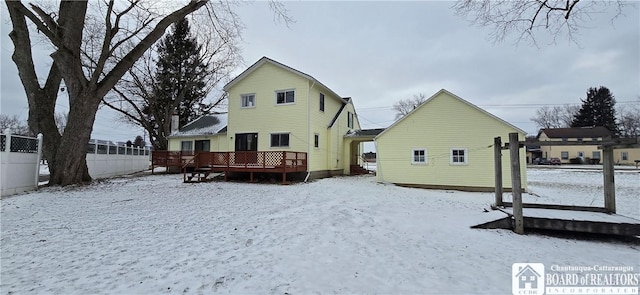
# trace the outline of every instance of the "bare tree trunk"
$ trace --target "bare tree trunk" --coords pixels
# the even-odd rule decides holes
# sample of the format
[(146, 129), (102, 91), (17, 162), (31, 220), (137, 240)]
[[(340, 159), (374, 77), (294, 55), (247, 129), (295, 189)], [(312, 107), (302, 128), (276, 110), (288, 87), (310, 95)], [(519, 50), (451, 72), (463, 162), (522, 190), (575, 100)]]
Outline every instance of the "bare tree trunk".
[(65, 185), (79, 183), (85, 183), (91, 181), (86, 162), (87, 145), (90, 139), (92, 128), (99, 103), (93, 97), (80, 94), (76, 99), (85, 103), (77, 103), (72, 106), (69, 113), (69, 119), (60, 143), (64, 148), (57, 151), (56, 157), (58, 161), (55, 163), (56, 169), (60, 173), (52, 174), (49, 180), (50, 184)]
[(62, 137), (55, 126), (54, 112), (58, 91), (61, 83), (62, 77), (56, 64), (52, 64), (46, 81), (44, 87), (41, 87), (38, 81), (32, 56), (31, 44), (25, 16), (19, 9), (20, 2), (7, 1), (6, 4), (10, 13), (13, 29), (9, 35), (13, 42), (15, 48), (12, 58), (17, 67), (19, 76), (24, 87), (28, 102), (29, 108), (28, 124), (30, 129), (34, 132), (43, 134), (43, 153), (50, 165), (50, 174), (55, 176), (58, 172), (56, 164), (57, 160), (57, 152)]
[[(192, 1), (183, 7), (162, 18), (146, 36), (117, 62), (109, 72), (105, 73), (105, 64), (111, 55), (113, 36), (119, 29), (108, 27), (99, 57), (87, 79), (82, 63), (81, 52), (87, 7), (87, 1), (61, 1), (57, 20), (36, 5), (31, 4), (32, 12), (19, 1), (6, 1), (13, 27), (11, 37), (15, 47), (13, 57), (30, 104), (29, 123), (37, 131), (42, 132), (45, 138), (45, 155), (50, 161), (50, 185), (66, 185), (91, 181), (86, 164), (86, 152), (99, 104), (104, 96), (111, 90), (119, 79), (132, 67), (134, 63), (154, 42), (160, 38), (168, 26), (206, 4), (206, 1)], [(34, 23), (40, 32), (45, 35), (57, 49), (51, 56), (54, 61), (44, 88), (40, 87), (33, 62), (29, 32), (27, 27), (26, 18)], [(70, 109), (64, 135), (60, 135), (55, 124), (55, 103), (61, 79), (64, 79), (68, 91)], [(112, 0), (109, 7), (115, 4)]]

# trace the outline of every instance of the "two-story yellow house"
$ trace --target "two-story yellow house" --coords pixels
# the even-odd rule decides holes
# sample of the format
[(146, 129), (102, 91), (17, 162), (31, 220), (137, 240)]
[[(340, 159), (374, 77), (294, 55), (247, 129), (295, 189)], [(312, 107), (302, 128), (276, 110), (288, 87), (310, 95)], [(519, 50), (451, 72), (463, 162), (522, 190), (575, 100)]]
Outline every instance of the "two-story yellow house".
[[(602, 152), (598, 147), (598, 143), (609, 137), (614, 136), (607, 128), (600, 126), (595, 127), (548, 128), (540, 130), (537, 136), (538, 141), (554, 141), (577, 142), (584, 142), (580, 145), (541, 146), (540, 150), (543, 158), (559, 158), (563, 164), (571, 163), (571, 159), (579, 158), (586, 162), (586, 158), (599, 162), (602, 156)], [(614, 163), (622, 165), (633, 165), (635, 160), (640, 160), (640, 149), (628, 148), (626, 149), (616, 149), (614, 152)], [(587, 144), (591, 142), (595, 144)]]
[(235, 164), (242, 164), (237, 158), (242, 156), (245, 167), (255, 167), (261, 163), (263, 170), (269, 168), (266, 160), (260, 157), (275, 157), (282, 152), (283, 157), (294, 158), (304, 158), (305, 171), (310, 179), (350, 173), (351, 159), (362, 152), (361, 145), (354, 145), (344, 139), (350, 131), (359, 130), (360, 126), (352, 99), (342, 97), (310, 75), (268, 58), (263, 57), (227, 84), (224, 89), (228, 94), (228, 113), (222, 121), (226, 121), (226, 127), (216, 130), (215, 134), (197, 134), (193, 132), (184, 132), (183, 128), (170, 138), (170, 150), (208, 150), (197, 143), (211, 139), (208, 151), (215, 152), (234, 152), (229, 157), (235, 157)]

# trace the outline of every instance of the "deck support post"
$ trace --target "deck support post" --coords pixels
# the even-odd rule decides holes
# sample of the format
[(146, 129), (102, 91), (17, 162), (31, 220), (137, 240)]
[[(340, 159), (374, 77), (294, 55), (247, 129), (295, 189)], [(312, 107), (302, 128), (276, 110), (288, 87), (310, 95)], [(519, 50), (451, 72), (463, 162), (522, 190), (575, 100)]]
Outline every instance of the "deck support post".
[(613, 149), (609, 147), (603, 147), (603, 169), (604, 185), (603, 183), (604, 191), (604, 202), (606, 210), (610, 213), (616, 213), (615, 194), (614, 168)]
[(502, 174), (502, 165), (501, 156), (502, 158), (501, 150), (502, 148), (501, 137), (494, 137), (494, 153), (495, 187), (495, 206), (503, 206), (503, 195)]
[(253, 176), (253, 172), (250, 172), (250, 183), (253, 183), (254, 181)]
[(522, 197), (522, 191), (520, 167), (520, 160), (519, 151), (520, 145), (518, 135), (518, 133), (509, 133), (510, 162), (511, 162), (512, 189), (513, 201), (513, 211), (515, 222), (514, 231), (519, 234), (524, 234), (524, 227)]

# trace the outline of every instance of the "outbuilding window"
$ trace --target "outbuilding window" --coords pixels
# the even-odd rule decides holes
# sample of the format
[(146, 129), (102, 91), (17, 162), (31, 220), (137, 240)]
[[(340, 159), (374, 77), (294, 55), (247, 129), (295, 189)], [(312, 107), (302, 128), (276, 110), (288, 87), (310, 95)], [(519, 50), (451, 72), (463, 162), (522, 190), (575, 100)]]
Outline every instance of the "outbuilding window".
[(451, 151), (450, 165), (467, 165), (468, 163), (468, 158), (467, 149), (465, 148), (452, 148)]
[(425, 148), (414, 148), (416, 149), (412, 149), (412, 158), (411, 163), (414, 164), (426, 164), (427, 162), (427, 149)]

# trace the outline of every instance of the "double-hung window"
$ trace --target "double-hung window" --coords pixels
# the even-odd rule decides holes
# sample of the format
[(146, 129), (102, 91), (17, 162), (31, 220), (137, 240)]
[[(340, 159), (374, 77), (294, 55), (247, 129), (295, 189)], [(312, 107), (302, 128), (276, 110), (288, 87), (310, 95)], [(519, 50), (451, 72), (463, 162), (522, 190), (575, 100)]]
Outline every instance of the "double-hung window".
[(467, 149), (465, 148), (452, 148), (451, 151), (450, 165), (467, 165), (468, 163), (468, 156)]
[(411, 163), (414, 164), (426, 164), (427, 162), (427, 149), (425, 148), (414, 148), (416, 149), (412, 149), (412, 158)]
[(273, 147), (289, 147), (289, 133), (272, 133), (271, 135), (271, 139), (270, 146)]
[(193, 151), (193, 141), (181, 141), (181, 151)]
[(281, 91), (277, 91), (276, 94), (276, 104), (291, 104), (295, 103), (295, 91), (293, 90), (285, 90)]
[(567, 151), (561, 151), (561, 159), (564, 160), (568, 160), (569, 158), (569, 152)]
[(621, 160), (624, 161), (628, 161), (628, 152), (624, 151), (625, 152), (621, 152)]
[(255, 94), (244, 94), (242, 95), (241, 96), (241, 107), (246, 108), (256, 107), (255, 106)]
[(353, 130), (354, 122), (354, 114), (350, 112), (348, 112), (347, 122), (347, 126), (348, 128), (352, 128)]

